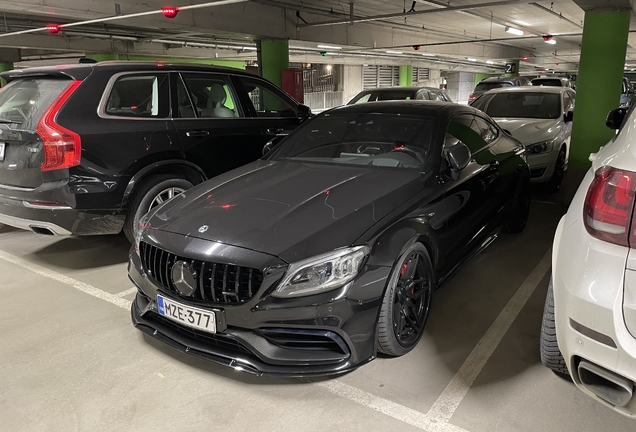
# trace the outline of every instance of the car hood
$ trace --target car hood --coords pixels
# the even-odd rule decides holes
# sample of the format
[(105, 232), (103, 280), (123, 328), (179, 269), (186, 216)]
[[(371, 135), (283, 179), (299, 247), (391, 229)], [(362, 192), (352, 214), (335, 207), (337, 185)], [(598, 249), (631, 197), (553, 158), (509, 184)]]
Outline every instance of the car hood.
[(558, 119), (533, 119), (511, 118), (493, 118), (501, 128), (508, 131), (517, 139), (525, 145), (529, 145), (543, 141), (551, 140), (560, 133), (563, 127), (563, 123)]
[(151, 228), (233, 245), (273, 255), (290, 262), (352, 244), (366, 231), (388, 214), (424, 188), (425, 175), (414, 171), (327, 165), (280, 161), (258, 161), (201, 184), (170, 201), (160, 208), (149, 221)]

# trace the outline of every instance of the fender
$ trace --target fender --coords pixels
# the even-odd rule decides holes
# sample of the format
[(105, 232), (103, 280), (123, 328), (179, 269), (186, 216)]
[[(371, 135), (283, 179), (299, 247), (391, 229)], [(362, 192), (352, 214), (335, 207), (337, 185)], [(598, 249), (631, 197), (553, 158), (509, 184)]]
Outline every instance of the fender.
[(122, 200), (122, 207), (126, 205), (134, 188), (139, 182), (153, 171), (161, 167), (174, 166), (186, 167), (193, 170), (199, 174), (201, 182), (207, 180), (207, 177), (201, 168), (195, 164), (181, 159), (169, 159), (156, 162), (146, 166), (132, 176), (125, 189)]

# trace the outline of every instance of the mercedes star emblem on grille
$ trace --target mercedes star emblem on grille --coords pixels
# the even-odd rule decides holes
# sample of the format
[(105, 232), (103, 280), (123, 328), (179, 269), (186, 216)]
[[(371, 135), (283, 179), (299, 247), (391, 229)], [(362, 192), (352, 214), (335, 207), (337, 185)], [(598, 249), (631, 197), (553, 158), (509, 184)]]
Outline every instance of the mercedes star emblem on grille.
[(190, 264), (183, 261), (178, 261), (173, 265), (171, 274), (173, 283), (181, 295), (186, 296), (192, 296), (196, 288), (196, 272)]
[(204, 225), (202, 226), (198, 229), (199, 234), (200, 233), (205, 233), (208, 229), (209, 227), (206, 225)]

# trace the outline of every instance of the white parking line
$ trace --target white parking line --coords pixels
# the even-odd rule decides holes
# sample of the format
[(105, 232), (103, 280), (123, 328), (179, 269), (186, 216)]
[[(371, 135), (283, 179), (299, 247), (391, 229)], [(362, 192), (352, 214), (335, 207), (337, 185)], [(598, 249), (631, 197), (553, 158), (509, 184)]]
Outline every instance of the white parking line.
[(3, 251), (0, 251), (0, 259), (12, 263), (42, 276), (52, 279), (70, 286), (80, 291), (97, 298), (106, 301), (124, 309), (129, 310), (132, 302), (97, 288), (89, 284), (77, 280), (23, 259)]
[(538, 285), (549, 269), (551, 264), (551, 249), (549, 249), (504, 308), (484, 336), (480, 340), (446, 388), (428, 412), (428, 417), (442, 421), (448, 422), (483, 368)]
[(135, 287), (133, 287), (129, 289), (115, 294), (116, 296), (121, 298), (126, 296), (137, 292), (139, 290)]

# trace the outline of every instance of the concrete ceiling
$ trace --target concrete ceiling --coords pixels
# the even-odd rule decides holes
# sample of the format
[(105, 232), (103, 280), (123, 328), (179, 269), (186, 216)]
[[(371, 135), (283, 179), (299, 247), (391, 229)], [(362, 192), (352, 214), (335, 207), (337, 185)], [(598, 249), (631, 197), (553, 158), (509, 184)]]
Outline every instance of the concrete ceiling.
[[(254, 40), (264, 38), (290, 38), (291, 61), (325, 62), (317, 45), (326, 44), (342, 49), (331, 49), (328, 61), (334, 63), (362, 63), (436, 65), (441, 68), (483, 71), (499, 70), (507, 60), (529, 58), (521, 63), (521, 70), (532, 71), (544, 69), (576, 70), (580, 49), (584, 7), (599, 3), (606, 7), (624, 7), (628, 0), (565, 0), (543, 1), (469, 0), (353, 0), (347, 1), (327, 0), (249, 0), (235, 4), (180, 11), (176, 18), (169, 19), (156, 12), (166, 5), (166, 0), (5, 0), (0, 3), (0, 48), (21, 48), (23, 57), (41, 59), (51, 57), (77, 56), (86, 53), (110, 53), (159, 56), (231, 59), (255, 59)], [(43, 31), (14, 35), (10, 33), (42, 28), (51, 23), (61, 24), (112, 18), (118, 10), (124, 18), (64, 28), (56, 35)], [(207, 3), (203, 0), (174, 0), (170, 6), (186, 6)], [(636, 62), (636, 51), (629, 46), (627, 62)], [(523, 36), (504, 32), (506, 26), (522, 30)], [(543, 35), (552, 35), (557, 44), (549, 45), (543, 41)], [(630, 45), (636, 46), (636, 36), (630, 35)], [(142, 12), (150, 15), (127, 17)], [(414, 44), (422, 47), (417, 51), (413, 49)]]

